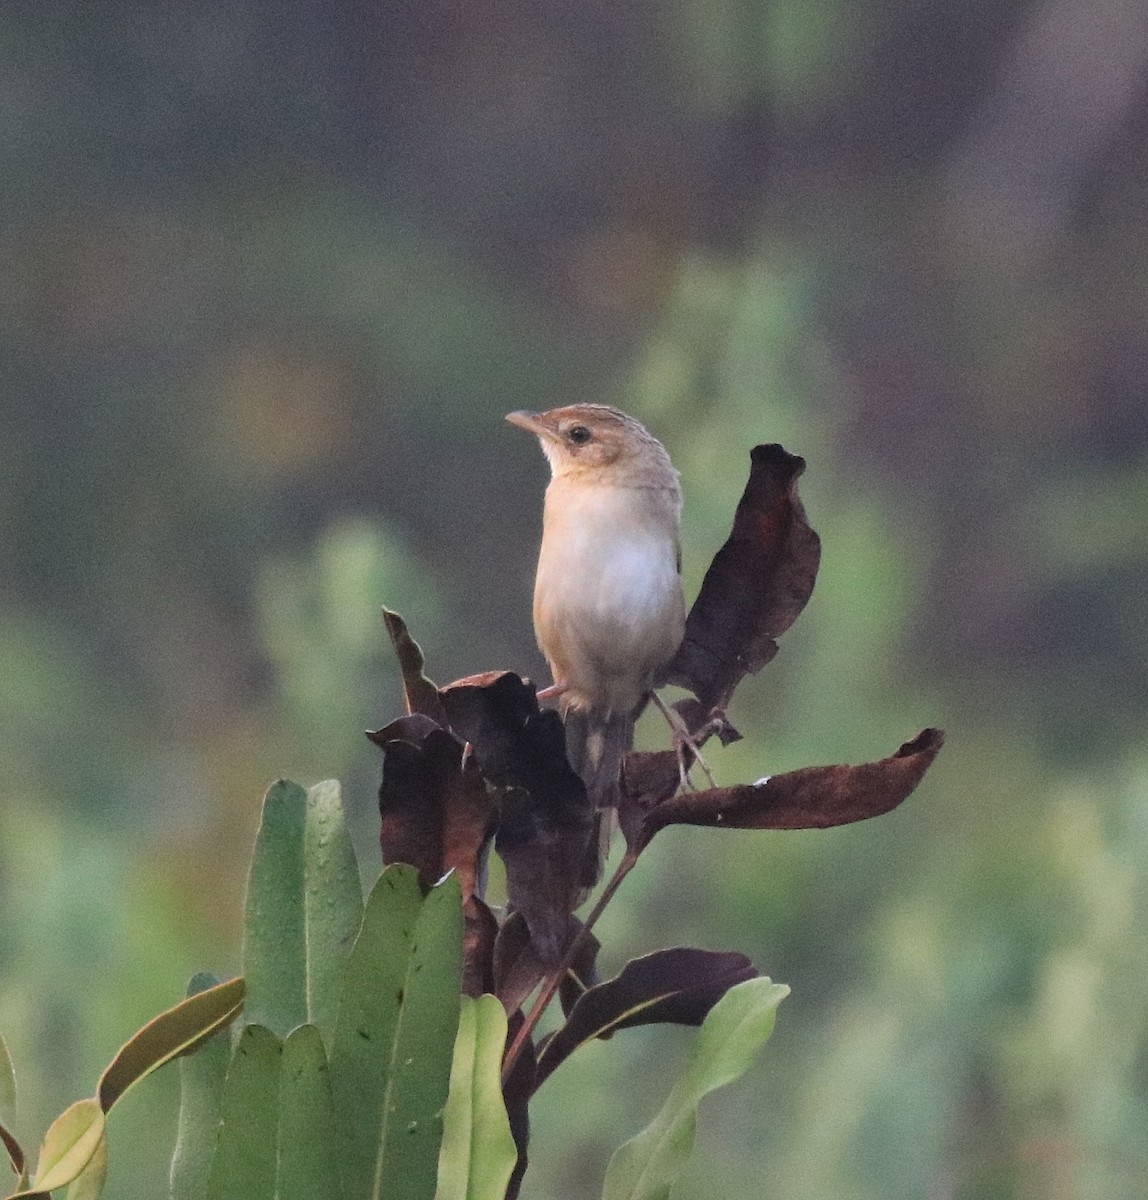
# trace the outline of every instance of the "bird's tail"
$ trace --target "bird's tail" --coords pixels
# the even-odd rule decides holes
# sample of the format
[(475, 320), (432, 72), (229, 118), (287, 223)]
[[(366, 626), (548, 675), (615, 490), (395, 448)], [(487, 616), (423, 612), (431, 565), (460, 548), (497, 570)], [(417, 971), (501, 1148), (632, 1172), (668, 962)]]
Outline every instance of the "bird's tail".
[(593, 807), (599, 809), (616, 807), (623, 755), (633, 747), (634, 719), (630, 714), (595, 709), (583, 710), (570, 709), (566, 715), (566, 737), (568, 757), (572, 766), (582, 779)]
[(569, 709), (565, 716), (567, 753), (571, 765), (584, 782), (591, 805), (596, 811), (598, 835), (590, 852), (592, 861), (588, 864), (584, 881), (590, 887), (597, 881), (613, 833), (617, 826), (616, 808), (624, 755), (633, 747), (635, 721), (632, 714), (596, 709), (581, 710)]

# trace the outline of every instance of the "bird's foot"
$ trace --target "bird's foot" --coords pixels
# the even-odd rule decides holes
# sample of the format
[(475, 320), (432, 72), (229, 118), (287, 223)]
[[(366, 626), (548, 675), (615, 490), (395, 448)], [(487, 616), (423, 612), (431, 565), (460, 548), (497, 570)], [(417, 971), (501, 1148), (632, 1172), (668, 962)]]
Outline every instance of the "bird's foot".
[(560, 697), (567, 691), (567, 684), (557, 682), (547, 687), (536, 691), (536, 697), (539, 702)]
[(707, 728), (700, 731), (700, 737), (691, 734), (681, 717), (676, 711), (665, 704), (654, 690), (650, 694), (655, 705), (664, 716), (672, 731), (673, 743), (677, 758), (681, 786), (689, 790), (698, 790), (689, 775), (690, 768), (695, 762), (699, 765), (711, 787), (717, 787), (715, 778), (700, 750), (700, 743), (708, 733)]

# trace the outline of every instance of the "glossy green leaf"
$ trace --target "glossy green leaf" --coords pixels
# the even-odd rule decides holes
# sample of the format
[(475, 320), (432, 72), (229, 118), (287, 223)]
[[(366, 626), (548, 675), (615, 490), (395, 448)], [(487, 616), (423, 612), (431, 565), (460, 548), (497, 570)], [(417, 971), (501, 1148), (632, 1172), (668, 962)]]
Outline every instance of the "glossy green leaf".
[(517, 1160), (517, 1152), (502, 1095), (501, 1064), (507, 1037), (507, 1017), (502, 1004), (495, 996), (485, 995), (475, 999), (463, 998), (444, 1119), (445, 1125), (439, 1161), (436, 1200), (502, 1200)]
[(362, 921), (363, 909), (362, 883), (352, 842), (346, 823), (338, 780), (328, 780), (311, 787), (308, 794), (304, 847), (304, 938), (307, 1023), (318, 1027), (329, 1047), (333, 1040), (344, 970)]
[(415, 869), (399, 863), (384, 870), (368, 901), (361, 930), (348, 964), (330, 1068), (345, 1195), (361, 1200), (400, 1195), (405, 1200), (432, 1200), (442, 1133), (442, 1112), (447, 1096), (460, 1001), (462, 922), (460, 886), (453, 874), (429, 892), (424, 902)]
[(66, 1186), (79, 1176), (93, 1158), (105, 1134), (105, 1117), (96, 1098), (86, 1098), (70, 1106), (51, 1125), (41, 1146), (35, 1178), (34, 1190), (17, 1194), (31, 1196)]
[(362, 896), (357, 864), (345, 825), (338, 784), (331, 780), (307, 791), (283, 779), (268, 789), (248, 881), (245, 917), (244, 972), (248, 987), (247, 1019), (283, 1037), (300, 1024), (315, 1023), (328, 1038), (333, 1033), (341, 975), (361, 918)]
[(321, 1035), (315, 1026), (305, 1025), (295, 1030), (284, 1044), (279, 1093), (278, 1182), (277, 1200), (337, 1200), (341, 1195), (336, 1157), (334, 1119), (328, 1066)]
[[(201, 1200), (206, 1191), (219, 1132), (223, 1089), (230, 1053), (229, 1039), (221, 1032), (195, 1051), (180, 1059), (180, 1104), (176, 1142), (171, 1164), (170, 1179), (170, 1200)], [(192, 979), (188, 992), (193, 995), (215, 985), (212, 977), (199, 975)]]
[(125, 1091), (168, 1061), (191, 1050), (235, 1019), (243, 1006), (244, 979), (236, 978), (189, 997), (149, 1022), (123, 1046), (101, 1077), (97, 1089), (97, 1097), (104, 1112), (108, 1111)]
[(226, 1075), (222, 1098), (222, 1115), (216, 1150), (206, 1192), (207, 1200), (272, 1200), (275, 1194), (279, 1080), (283, 1043), (262, 1026), (247, 1026), (242, 1033)]
[(732, 987), (712, 1009), (701, 1026), (688, 1066), (655, 1118), (648, 1127), (617, 1150), (608, 1165), (602, 1200), (667, 1200), (671, 1188), (693, 1149), (698, 1104), (705, 1095), (744, 1074), (772, 1032), (777, 1006), (790, 989), (759, 976)]
[(106, 1133), (100, 1139), (92, 1156), (87, 1165), (69, 1186), (66, 1195), (66, 1200), (98, 1200), (103, 1191), (108, 1169), (108, 1156)]
[(294, 782), (279, 780), (270, 787), (263, 802), (262, 814), (249, 874), (245, 907), (243, 963), (248, 989), (246, 1019), (282, 1037), (306, 1020), (306, 975), (303, 894), (303, 851), (308, 793)]

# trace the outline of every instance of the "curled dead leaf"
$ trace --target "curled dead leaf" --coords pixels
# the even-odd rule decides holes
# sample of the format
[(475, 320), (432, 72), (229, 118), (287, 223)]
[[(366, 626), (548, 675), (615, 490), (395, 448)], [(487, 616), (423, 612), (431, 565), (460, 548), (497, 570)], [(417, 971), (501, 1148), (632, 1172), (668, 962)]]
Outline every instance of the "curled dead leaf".
[(898, 806), (913, 792), (945, 742), (943, 731), (930, 727), (899, 748), (891, 757), (867, 764), (812, 767), (766, 777), (751, 784), (676, 794), (666, 794), (671, 751), (648, 755), (628, 766), (624, 781), (632, 846), (644, 847), (658, 830), (674, 823), (738, 829), (795, 829), (826, 828), (880, 816)]
[(436, 686), (423, 672), (425, 661), (420, 647), (411, 636), (403, 618), (397, 613), (384, 608), (382, 612), (387, 632), (400, 667), (406, 706), (408, 714), (421, 714), (430, 718), (440, 725), (446, 725)]
[(383, 770), (379, 793), (380, 839), (384, 863), (405, 862), (417, 868), (422, 886), (429, 887), (451, 869), (457, 871), (465, 901), (474, 895), (485, 848), (492, 835), (497, 811), (476, 763), (464, 759), (462, 742), (424, 715), (412, 713), (367, 736), (384, 751)]
[[(697, 700), (680, 701), (677, 706), (690, 729), (701, 729), (716, 715), (721, 722), (733, 691), (745, 675), (756, 672), (773, 658), (778, 649), (776, 639), (792, 625), (807, 603), (815, 583), (820, 557), (820, 540), (809, 524), (797, 492), (797, 481), (806, 466), (804, 460), (785, 451), (779, 444), (754, 446), (749, 479), (736, 511), (732, 531), (708, 569), (698, 596), (688, 616), (683, 642), (661, 680), (692, 690)], [(731, 741), (737, 734), (726, 723), (714, 731)]]
[(512, 672), (502, 672), (464, 679), (441, 689), (440, 694), (452, 730), (469, 743), (484, 777), (503, 790), (496, 849), (506, 866), (508, 901), (524, 917), (539, 955), (547, 966), (558, 962), (570, 935), (570, 916), (583, 897), (588, 874), (596, 865), (593, 816), (584, 786), (566, 760), (564, 727), (557, 712), (539, 710), (534, 687)]

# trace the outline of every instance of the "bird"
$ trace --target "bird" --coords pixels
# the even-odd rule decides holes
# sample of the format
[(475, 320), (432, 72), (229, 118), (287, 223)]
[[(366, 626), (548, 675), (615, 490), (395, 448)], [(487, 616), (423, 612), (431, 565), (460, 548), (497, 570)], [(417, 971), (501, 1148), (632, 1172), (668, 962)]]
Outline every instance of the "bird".
[(552, 469), (543, 508), (543, 528), (533, 598), (534, 633), (555, 682), (538, 694), (557, 697), (566, 728), (567, 755), (597, 810), (616, 805), (623, 755), (632, 747), (635, 722), (652, 693), (657, 674), (676, 654), (685, 632), (685, 607), (681, 578), (680, 527), (682, 500), (679, 476), (664, 446), (638, 420), (614, 407), (598, 404), (575, 404), (543, 412), (515, 411), (505, 420), (536, 435)]

